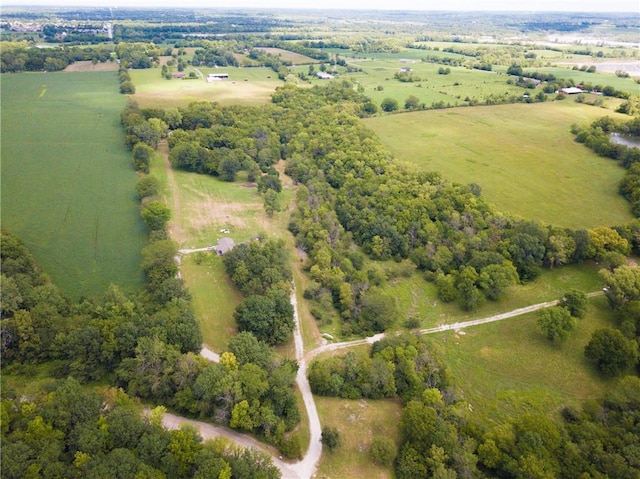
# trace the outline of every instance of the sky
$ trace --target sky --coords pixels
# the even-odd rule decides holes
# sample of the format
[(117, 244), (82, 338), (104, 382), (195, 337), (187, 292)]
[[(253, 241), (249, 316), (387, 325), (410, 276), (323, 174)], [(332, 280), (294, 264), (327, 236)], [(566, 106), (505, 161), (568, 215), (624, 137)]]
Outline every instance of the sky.
[(511, 0), (421, 0), (272, 0), (105, 0), (8, 0), (1, 3), (8, 5), (61, 5), (113, 7), (186, 7), (213, 8), (222, 7), (273, 8), (305, 8), (403, 10), (428, 10), (497, 11), (564, 11), (587, 12), (637, 12), (640, 16), (640, 0), (529, 0), (525, 1)]

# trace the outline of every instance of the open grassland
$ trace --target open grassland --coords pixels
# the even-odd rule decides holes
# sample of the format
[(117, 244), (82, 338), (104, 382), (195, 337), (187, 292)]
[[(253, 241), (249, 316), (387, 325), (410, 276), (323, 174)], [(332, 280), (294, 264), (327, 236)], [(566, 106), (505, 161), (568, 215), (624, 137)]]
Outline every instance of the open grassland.
[(365, 120), (366, 125), (373, 130), (400, 160), (416, 171), (439, 171), (445, 179), (464, 184), (475, 183), (481, 186), (484, 199), (502, 211), (551, 224), (568, 227), (579, 228), (621, 224), (632, 219), (628, 203), (618, 194), (618, 185), (625, 171), (614, 162), (600, 157), (582, 145), (575, 142), (570, 130), (571, 123), (584, 124), (606, 115), (624, 118), (613, 111), (576, 103), (571, 98), (563, 101), (529, 104), (505, 105), (428, 111), (378, 117)]
[(396, 400), (351, 400), (314, 396), (322, 426), (335, 427), (340, 433), (341, 445), (336, 449), (330, 452), (325, 446), (316, 477), (321, 478), (356, 478), (389, 479), (393, 477), (392, 467), (384, 467), (374, 464), (369, 455), (369, 448), (373, 437), (388, 437), (398, 442), (398, 424), (401, 413), (401, 403)]
[(133, 190), (136, 179), (131, 162), (131, 154), (126, 150), (119, 118), (126, 99), (118, 93), (116, 72), (98, 72), (93, 73), (59, 73), (3, 75), (1, 87), (2, 105), (1, 146), (2, 168), (2, 227), (20, 237), (34, 255), (37, 261), (64, 293), (73, 298), (98, 296), (105, 292), (110, 283), (119, 284), (124, 291), (133, 291), (143, 283), (140, 267), (141, 250), (144, 245), (144, 229)]
[(187, 287), (193, 299), (193, 304), (203, 337), (204, 344), (214, 351), (221, 352), (227, 349), (229, 340), (238, 333), (233, 316), (235, 309), (242, 299), (242, 295), (235, 287), (226, 274), (222, 260), (213, 252), (208, 252), (200, 264), (196, 262), (194, 255), (188, 255), (183, 258), (181, 264), (181, 273)]
[(499, 301), (488, 301), (473, 312), (465, 312), (455, 303), (444, 303), (439, 300), (435, 285), (425, 280), (419, 273), (390, 280), (384, 289), (395, 298), (399, 309), (399, 327), (406, 318), (413, 318), (418, 320), (421, 328), (425, 328), (483, 318), (539, 303), (555, 300), (571, 289), (576, 289), (586, 292), (600, 291), (603, 283), (598, 273), (599, 266), (591, 262), (568, 266), (543, 271), (536, 280), (520, 285), (510, 287)]
[[(409, 96), (416, 96), (420, 102), (428, 107), (438, 103), (448, 106), (464, 105), (470, 100), (483, 103), (490, 97), (498, 98), (505, 95), (519, 97), (527, 93), (523, 88), (507, 84), (508, 76), (494, 72), (474, 70), (463, 67), (450, 67), (450, 73), (446, 75), (437, 73), (444, 65), (424, 62), (415, 57), (424, 56), (425, 52), (414, 50), (393, 56), (381, 54), (369, 54), (365, 57), (361, 55), (354, 58), (346, 58), (349, 64), (358, 68), (358, 72), (340, 74), (340, 78), (346, 78), (357, 83), (365, 95), (371, 98), (373, 102), (379, 105), (386, 98), (396, 99), (401, 109)], [(414, 82), (403, 82), (393, 77), (402, 68), (410, 68)], [(295, 71), (308, 72), (308, 67), (300, 66)], [(317, 79), (313, 82), (323, 82)]]
[[(572, 80), (576, 85), (581, 84), (586, 84), (603, 87), (607, 85), (613, 87), (617, 90), (628, 92), (630, 94), (638, 94), (640, 88), (634, 78), (624, 78), (616, 76), (607, 66), (610, 63), (616, 64), (612, 60), (602, 65), (602, 71), (598, 72), (598, 63), (592, 61), (588, 63), (596, 66), (596, 72), (592, 73), (576, 70), (571, 67), (554, 66), (534, 68), (525, 68), (525, 75), (529, 72), (535, 72), (548, 74), (552, 74), (557, 78)], [(638, 62), (633, 63), (622, 64), (616, 69), (625, 70), (626, 67), (630, 72), (635, 72), (637, 77), (638, 66)], [(576, 66), (581, 67), (583, 64), (579, 62)]]
[(463, 390), (465, 399), (471, 403), (474, 413), (480, 422), (489, 423), (534, 410), (553, 414), (566, 405), (580, 406), (584, 400), (600, 397), (611, 382), (603, 378), (588, 363), (584, 357), (584, 349), (594, 330), (611, 325), (613, 318), (605, 297), (591, 298), (587, 316), (580, 320), (564, 344), (550, 342), (537, 328), (536, 322), (538, 317), (536, 313), (467, 329), (459, 332), (451, 332), (430, 336), (434, 340), (442, 345), (445, 351), (447, 364), (451, 368), (455, 382)]
[[(194, 71), (198, 77), (194, 79), (163, 79), (160, 68), (155, 68), (140, 70), (129, 70), (137, 92), (132, 96), (141, 107), (158, 107), (185, 106), (192, 102), (201, 100), (212, 101), (227, 105), (233, 104), (252, 105), (258, 105), (268, 103), (276, 87), (283, 85), (273, 70), (261, 67), (253, 68), (227, 67), (221, 68), (189, 67), (184, 71), (188, 75)], [(229, 79), (208, 83), (206, 77), (208, 73), (229, 73)]]

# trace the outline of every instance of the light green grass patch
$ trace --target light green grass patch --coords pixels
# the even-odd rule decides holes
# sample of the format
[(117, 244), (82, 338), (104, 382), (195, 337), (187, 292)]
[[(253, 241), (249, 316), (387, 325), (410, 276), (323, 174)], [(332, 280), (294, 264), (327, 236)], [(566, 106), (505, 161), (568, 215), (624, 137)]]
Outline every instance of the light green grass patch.
[[(184, 71), (188, 76), (192, 71), (199, 76), (195, 79), (176, 79), (166, 80), (161, 75), (161, 70), (157, 68), (138, 70), (129, 70), (137, 92), (132, 96), (141, 107), (158, 107), (185, 106), (194, 101), (215, 101), (221, 104), (228, 105), (233, 104), (258, 105), (270, 102), (271, 96), (277, 87), (283, 85), (274, 71), (268, 68), (259, 67), (255, 68), (227, 67), (221, 68), (189, 67)], [(207, 83), (206, 78), (209, 73), (229, 73), (228, 79)]]
[(184, 255), (181, 264), (181, 272), (187, 287), (193, 299), (193, 307), (201, 329), (204, 344), (214, 351), (219, 352), (227, 351), (229, 340), (238, 332), (233, 317), (235, 309), (242, 299), (242, 295), (231, 281), (225, 271), (222, 259), (213, 252), (208, 252), (201, 264), (197, 264), (194, 255)]
[(582, 145), (575, 142), (570, 130), (571, 124), (586, 124), (603, 116), (620, 116), (612, 111), (576, 103), (568, 98), (564, 101), (530, 104), (522, 104), (427, 111), (365, 119), (365, 124), (374, 131), (399, 159), (416, 171), (438, 171), (447, 179), (463, 184), (476, 183), (481, 186), (484, 199), (502, 211), (551, 224), (575, 228), (589, 228), (597, 226), (622, 224), (632, 219), (628, 203), (618, 194), (618, 185), (625, 171), (614, 162), (600, 157)]
[(474, 415), (481, 421), (500, 421), (515, 415), (533, 411), (553, 413), (566, 405), (580, 406), (583, 401), (599, 397), (610, 383), (595, 372), (584, 357), (584, 348), (596, 329), (609, 326), (613, 318), (605, 298), (601, 297), (590, 300), (587, 317), (578, 321), (577, 326), (564, 344), (550, 342), (538, 329), (536, 323), (538, 317), (536, 313), (462, 330), (464, 334), (451, 332), (429, 336), (444, 347), (446, 354), (446, 362), (452, 371), (455, 382), (461, 387), (465, 398), (473, 406)]
[[(508, 76), (494, 72), (469, 69), (464, 67), (450, 67), (450, 73), (446, 75), (439, 74), (438, 70), (446, 66), (417, 60), (413, 63), (402, 62), (404, 52), (393, 58), (370, 59), (357, 59), (348, 62), (363, 71), (355, 73), (346, 73), (342, 76), (358, 83), (364, 88), (364, 94), (368, 96), (378, 105), (386, 98), (396, 99), (402, 109), (408, 96), (415, 96), (428, 107), (439, 101), (448, 106), (464, 105), (470, 100), (485, 103), (489, 97), (500, 98), (504, 96), (520, 98), (526, 92), (523, 88), (507, 84)], [(402, 68), (411, 68), (414, 82), (401, 82), (393, 77)], [(422, 57), (430, 52), (421, 52)]]
[(131, 153), (124, 147), (124, 138), (119, 116), (125, 105), (125, 97), (118, 93), (117, 73), (113, 72), (94, 72), (90, 73), (44, 73), (3, 75), (1, 86), (2, 105), (1, 144), (2, 170), (2, 227), (22, 239), (43, 269), (70, 298), (102, 296), (111, 282), (117, 284), (126, 292), (134, 291), (142, 285), (140, 263), (145, 234), (134, 192), (136, 177), (132, 166)]
[(398, 443), (398, 424), (401, 413), (401, 403), (397, 400), (348, 400), (314, 396), (319, 415), (323, 426), (334, 427), (339, 431), (342, 444), (335, 451), (329, 451), (325, 446), (317, 473), (318, 477), (390, 479), (394, 476), (391, 467), (378, 466), (371, 461), (369, 454), (369, 449), (372, 439), (377, 436), (391, 438)]
[(418, 319), (421, 328), (433, 327), (438, 325), (479, 319), (540, 303), (558, 299), (566, 292), (573, 289), (589, 292), (599, 291), (603, 284), (598, 272), (598, 265), (588, 262), (581, 265), (572, 265), (545, 271), (534, 281), (511, 287), (505, 293), (503, 298), (496, 302), (488, 301), (472, 312), (462, 311), (457, 303), (444, 303), (438, 299), (437, 290), (434, 284), (426, 281), (420, 272), (416, 272), (411, 277), (393, 279), (384, 287), (396, 299), (400, 313), (397, 323), (400, 327), (408, 317)]

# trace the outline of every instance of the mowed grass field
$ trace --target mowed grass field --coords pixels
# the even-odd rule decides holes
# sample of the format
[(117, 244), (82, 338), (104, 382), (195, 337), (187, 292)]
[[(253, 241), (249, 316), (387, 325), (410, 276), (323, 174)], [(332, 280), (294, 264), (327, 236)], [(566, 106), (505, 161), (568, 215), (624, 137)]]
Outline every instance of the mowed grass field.
[[(270, 102), (271, 96), (277, 87), (284, 84), (272, 69), (259, 67), (227, 67), (221, 68), (189, 67), (184, 71), (187, 75), (194, 71), (199, 77), (195, 79), (175, 79), (167, 80), (161, 77), (161, 69), (155, 68), (129, 71), (137, 92), (132, 97), (142, 107), (157, 107), (186, 106), (191, 102), (200, 100), (215, 101), (224, 105), (240, 104), (245, 105), (258, 105)], [(210, 73), (229, 73), (229, 79), (208, 83), (205, 77)]]
[(438, 299), (437, 290), (434, 284), (425, 280), (422, 274), (417, 272), (408, 277), (401, 277), (390, 280), (384, 287), (385, 291), (396, 299), (401, 320), (412, 318), (419, 320), (420, 328), (429, 328), (441, 325), (479, 319), (540, 303), (559, 299), (566, 292), (572, 289), (576, 289), (586, 292), (597, 292), (602, 288), (603, 282), (598, 272), (599, 266), (591, 261), (578, 265), (572, 265), (550, 270), (546, 269), (533, 281), (523, 284), (510, 287), (498, 301), (487, 301), (474, 312), (464, 312), (457, 303), (444, 303)]
[(450, 332), (429, 336), (443, 346), (447, 364), (451, 369), (454, 380), (474, 409), (474, 415), (481, 423), (490, 424), (534, 410), (552, 415), (565, 405), (580, 407), (584, 401), (602, 396), (613, 380), (604, 379), (584, 358), (584, 349), (595, 330), (613, 325), (613, 315), (604, 297), (591, 298), (586, 317), (579, 320), (575, 329), (564, 344), (550, 342), (537, 328), (537, 312), (464, 330), (458, 333)]
[(119, 284), (124, 291), (133, 291), (142, 285), (141, 250), (145, 242), (145, 233), (134, 192), (134, 186), (137, 179), (131, 163), (131, 154), (125, 147), (119, 116), (125, 105), (126, 98), (118, 93), (117, 72), (93, 72), (89, 73), (46, 73), (2, 75), (1, 90), (2, 228), (19, 236), (33, 253), (37, 261), (64, 293), (73, 298), (98, 296), (103, 294), (111, 283)]
[(279, 48), (267, 47), (259, 47), (258, 49), (272, 55), (280, 57), (282, 61), (289, 62), (293, 64), (308, 64), (319, 63), (319, 61), (305, 55), (290, 51)]
[(603, 116), (626, 118), (611, 110), (580, 104), (569, 98), (564, 101), (435, 110), (377, 117), (364, 120), (366, 125), (374, 131), (398, 158), (416, 171), (440, 172), (446, 179), (464, 184), (475, 183), (481, 186), (483, 199), (496, 206), (498, 210), (555, 225), (574, 228), (591, 228), (596, 226), (621, 224), (632, 219), (629, 205), (618, 193), (618, 184), (626, 172), (613, 161), (599, 157), (584, 146), (575, 142), (570, 130), (572, 124), (587, 124)]
[(394, 477), (391, 467), (378, 466), (370, 459), (369, 448), (374, 437), (387, 437), (399, 443), (398, 423), (400, 419), (402, 406), (400, 400), (348, 400), (336, 398), (313, 396), (321, 419), (321, 425), (336, 428), (340, 433), (341, 445), (333, 451), (325, 447), (318, 468), (317, 477), (328, 478), (356, 478), (389, 479)]

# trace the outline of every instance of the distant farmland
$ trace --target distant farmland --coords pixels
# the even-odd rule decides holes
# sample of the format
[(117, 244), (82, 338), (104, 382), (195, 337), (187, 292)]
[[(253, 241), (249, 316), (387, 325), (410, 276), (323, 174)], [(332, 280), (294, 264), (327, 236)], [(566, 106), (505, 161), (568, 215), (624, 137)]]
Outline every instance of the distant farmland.
[(576, 228), (589, 228), (601, 225), (616, 225), (632, 220), (629, 204), (618, 194), (618, 185), (625, 171), (614, 162), (597, 156), (584, 146), (575, 142), (569, 130), (572, 123), (588, 123), (600, 117), (619, 115), (610, 110), (580, 104), (568, 99), (560, 102), (507, 105), (487, 107), (468, 107), (384, 116), (365, 120), (366, 125), (376, 132), (397, 158), (406, 162), (417, 171), (438, 171), (447, 179), (464, 184), (475, 183), (481, 186), (483, 197), (502, 211), (560, 226)]
[(127, 99), (118, 93), (117, 72), (94, 72), (87, 73), (3, 74), (1, 87), (2, 103), (1, 153), (2, 163), (2, 228), (19, 236), (34, 254), (38, 262), (65, 294), (73, 298), (100, 296), (112, 282), (129, 291), (141, 286), (140, 253), (144, 243), (144, 231), (134, 196), (135, 175), (131, 165), (130, 154), (124, 146), (119, 117)]
[[(162, 78), (160, 69), (156, 68), (137, 70), (129, 70), (137, 92), (133, 97), (141, 107), (158, 107), (185, 106), (194, 101), (215, 101), (222, 104), (262, 105), (271, 101), (271, 96), (276, 88), (284, 84), (272, 69), (260, 67), (226, 67), (217, 69), (204, 67), (195, 68), (190, 66), (184, 71), (188, 75), (192, 72), (197, 74), (197, 79), (177, 79), (167, 80)], [(207, 83), (205, 79), (209, 73), (228, 73), (228, 79), (211, 83)]]

